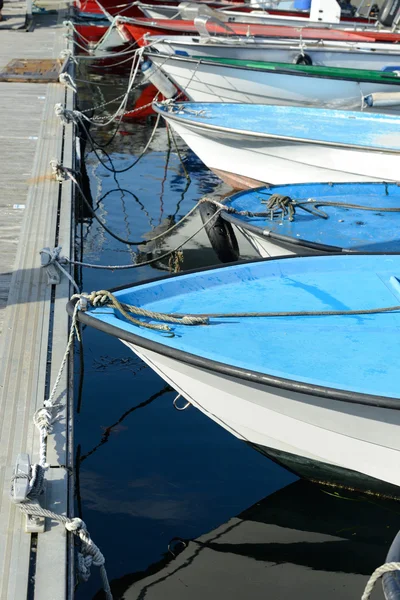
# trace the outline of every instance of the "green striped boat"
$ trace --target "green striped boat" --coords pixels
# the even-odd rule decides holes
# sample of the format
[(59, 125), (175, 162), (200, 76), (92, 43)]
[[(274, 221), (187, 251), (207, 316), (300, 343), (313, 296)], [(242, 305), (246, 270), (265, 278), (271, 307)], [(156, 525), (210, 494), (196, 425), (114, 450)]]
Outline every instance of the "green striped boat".
[(328, 107), (353, 110), (364, 109), (393, 113), (400, 112), (400, 67), (391, 67), (391, 71), (383, 71), (330, 67), (315, 65), (252, 61), (224, 58), (207, 58), (157, 54), (149, 50), (146, 54), (192, 102), (231, 102), (319, 107)]

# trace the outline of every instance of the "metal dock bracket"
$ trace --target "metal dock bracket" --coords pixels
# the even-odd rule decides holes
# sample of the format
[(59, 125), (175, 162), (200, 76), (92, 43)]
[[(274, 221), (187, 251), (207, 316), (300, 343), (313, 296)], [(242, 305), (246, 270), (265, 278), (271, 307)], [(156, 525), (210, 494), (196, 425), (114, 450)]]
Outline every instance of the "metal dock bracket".
[[(29, 455), (25, 453), (17, 454), (17, 458), (13, 475), (12, 480), (11, 498), (14, 504), (20, 504), (26, 503), (40, 505), (38, 498), (29, 499), (31, 472), (31, 465)], [(25, 529), (26, 533), (44, 533), (45, 529), (45, 517), (29, 515), (30, 514), (25, 514)], [(41, 496), (42, 496), (43, 500), (45, 496), (44, 491)]]
[[(47, 273), (49, 285), (56, 285), (60, 283), (61, 279), (60, 272), (54, 262), (51, 249), (49, 247), (45, 247), (40, 251), (41, 261), (41, 266), (45, 268)], [(56, 248), (55, 251), (61, 251), (61, 248)]]

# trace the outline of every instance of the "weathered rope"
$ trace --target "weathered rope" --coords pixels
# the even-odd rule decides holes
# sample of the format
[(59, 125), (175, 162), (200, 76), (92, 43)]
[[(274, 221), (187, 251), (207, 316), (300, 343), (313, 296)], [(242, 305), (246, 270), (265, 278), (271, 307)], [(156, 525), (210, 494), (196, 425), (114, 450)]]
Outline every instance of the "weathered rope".
[(43, 508), (32, 500), (40, 498), (44, 488), (45, 471), (48, 466), (46, 462), (47, 448), (47, 438), (52, 429), (55, 418), (54, 411), (60, 405), (55, 399), (55, 395), (76, 335), (80, 341), (77, 314), (80, 306), (76, 305), (74, 309), (67, 345), (58, 373), (48, 400), (44, 400), (44, 406), (36, 411), (33, 419), (40, 435), (40, 458), (39, 463), (32, 465), (30, 477), (24, 474), (16, 473), (13, 477), (11, 483), (11, 497), (13, 501), (13, 487), (16, 479), (23, 477), (29, 479), (29, 489), (26, 502), (20, 502), (16, 503), (21, 512), (31, 517), (46, 517), (64, 524), (65, 528), (81, 539), (81, 548), (78, 552), (78, 571), (83, 581), (87, 581), (90, 575), (90, 569), (92, 565), (99, 567), (105, 593), (107, 600), (113, 600), (105, 566), (105, 560), (100, 550), (91, 539), (84, 522), (78, 518), (69, 518)]
[[(400, 311), (400, 305), (394, 305), (396, 306), (385, 307), (381, 307), (369, 309), (343, 310), (301, 311), (277, 311), (255, 312), (220, 313), (207, 313), (192, 315), (206, 319), (217, 318), (264, 318), (287, 317), (307, 317), (330, 316), (345, 316), (362, 315), (386, 313)], [(177, 313), (174, 313), (175, 318), (176, 317), (182, 316)]]
[[(330, 206), (340, 208), (379, 212), (400, 213), (400, 207), (373, 207), (351, 203), (330, 201), (318, 200), (310, 198), (304, 201), (296, 200), (284, 195), (278, 194), (272, 194), (268, 200), (262, 200), (261, 203), (266, 204), (267, 208), (270, 212), (270, 217), (272, 221), (276, 213), (279, 212), (283, 218), (288, 215), (288, 221), (293, 221), (296, 213), (296, 208), (299, 208), (309, 213), (327, 220), (329, 217), (327, 213), (317, 208), (323, 206)], [(261, 214), (247, 215), (248, 216), (265, 216)]]
[[(193, 325), (203, 325), (208, 323), (207, 319), (193, 315), (176, 316), (166, 313), (162, 313), (145, 309), (135, 306), (120, 302), (112, 293), (106, 290), (102, 290), (89, 294), (76, 294), (72, 296), (72, 300), (77, 299), (81, 300), (82, 298), (86, 300), (95, 307), (102, 306), (109, 306), (117, 310), (128, 320), (137, 326), (160, 331), (172, 331), (167, 325), (158, 325), (145, 322), (130, 316), (133, 314), (137, 316), (148, 318), (157, 321), (161, 321), (172, 324)], [(80, 306), (78, 302), (76, 306)]]
[(59, 74), (59, 82), (66, 86), (66, 87), (70, 89), (75, 93), (77, 93), (77, 89), (76, 84), (71, 75), (67, 72), (64, 72)]
[(51, 519), (63, 524), (65, 528), (79, 538), (81, 542), (81, 548), (78, 552), (78, 568), (80, 576), (83, 581), (88, 581), (91, 573), (90, 570), (93, 565), (99, 567), (104, 590), (107, 600), (113, 600), (105, 565), (105, 559), (99, 548), (92, 540), (85, 523), (80, 518), (69, 518), (40, 507), (40, 505), (31, 503), (20, 503), (19, 506), (21, 512), (32, 517), (42, 517)]
[(52, 431), (52, 425), (54, 421), (54, 409), (59, 406), (57, 402), (54, 401), (56, 392), (60, 381), (69, 355), (74, 341), (75, 334), (80, 341), (77, 315), (78, 309), (76, 309), (73, 314), (72, 321), (66, 348), (58, 373), (49, 397), (48, 399), (44, 401), (44, 406), (36, 411), (33, 418), (35, 425), (39, 431), (40, 435), (40, 459), (39, 463), (41, 467), (46, 468), (46, 460), (47, 448), (46, 443), (48, 434)]
[(362, 596), (360, 600), (369, 600), (371, 594), (374, 588), (375, 584), (384, 574), (395, 571), (400, 570), (400, 562), (389, 562), (391, 563), (386, 563), (375, 570), (368, 581)]
[[(189, 314), (167, 313), (162, 313), (119, 302), (117, 298), (110, 292), (106, 290), (102, 290), (89, 294), (84, 293), (73, 295), (71, 299), (80, 301), (85, 300), (95, 307), (102, 306), (109, 306), (117, 310), (129, 321), (138, 326), (161, 331), (172, 331), (167, 325), (157, 325), (141, 321), (131, 316), (131, 314), (167, 323), (182, 325), (208, 325), (211, 318), (265, 318), (288, 317), (309, 317), (332, 316), (347, 316), (362, 315), (386, 313), (400, 311), (400, 306), (381, 307), (369, 309), (343, 310), (305, 311), (276, 311), (254, 312), (220, 313)], [(82, 310), (86, 310), (86, 305), (77, 302), (75, 309), (78, 305)]]

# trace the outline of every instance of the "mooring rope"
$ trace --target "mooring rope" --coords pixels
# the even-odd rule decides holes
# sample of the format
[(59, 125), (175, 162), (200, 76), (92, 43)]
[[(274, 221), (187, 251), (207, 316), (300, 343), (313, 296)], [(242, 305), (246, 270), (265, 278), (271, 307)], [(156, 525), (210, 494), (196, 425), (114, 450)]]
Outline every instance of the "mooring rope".
[(400, 311), (400, 305), (367, 309), (344, 310), (296, 311), (270, 311), (225, 313), (221, 312), (217, 313), (182, 314), (176, 313), (162, 313), (145, 309), (140, 307), (120, 302), (110, 291), (105, 290), (101, 290), (90, 294), (84, 293), (72, 295), (71, 300), (84, 300), (84, 303), (76, 302), (82, 310), (87, 310), (86, 302), (89, 302), (93, 307), (104, 306), (108, 306), (117, 310), (127, 319), (137, 326), (163, 331), (172, 331), (167, 325), (156, 325), (142, 321), (130, 316), (130, 314), (168, 323), (193, 326), (198, 325), (208, 325), (212, 318), (269, 318), (294, 317), (350, 316), (386, 313)]
[(386, 563), (376, 569), (373, 573), (368, 581), (362, 596), (360, 600), (369, 600), (370, 597), (375, 585), (379, 578), (380, 578), (385, 574), (391, 572), (400, 570), (400, 562), (389, 562), (391, 563)]
[(103, 588), (107, 600), (113, 600), (113, 598), (105, 566), (105, 558), (98, 547), (93, 541), (87, 529), (85, 522), (78, 518), (69, 518), (46, 509), (43, 509), (40, 505), (27, 502), (18, 504), (18, 506), (21, 512), (31, 517), (42, 517), (51, 519), (63, 524), (65, 528), (79, 538), (81, 542), (81, 549), (77, 552), (78, 562), (78, 569), (80, 577), (83, 581), (87, 582), (91, 574), (90, 570), (93, 565), (99, 567), (102, 580)]
[(208, 319), (194, 315), (188, 315), (176, 316), (171, 314), (158, 312), (149, 310), (139, 307), (120, 302), (110, 291), (105, 290), (101, 290), (88, 294), (84, 293), (72, 295), (71, 300), (86, 300), (95, 307), (102, 306), (108, 306), (116, 309), (129, 321), (138, 326), (150, 329), (162, 331), (172, 331), (167, 325), (158, 325), (139, 320), (131, 316), (133, 314), (137, 316), (145, 317), (157, 321), (162, 321), (167, 323), (187, 325), (203, 325), (208, 323)]
[[(74, 342), (75, 334), (80, 341), (77, 317), (79, 306), (75, 305), (66, 348), (57, 376), (48, 399), (44, 401), (44, 406), (35, 412), (33, 420), (35, 425), (39, 431), (40, 437), (39, 463), (32, 465), (30, 476), (15, 473), (11, 482), (11, 499), (21, 512), (31, 517), (38, 517), (49, 518), (63, 524), (67, 530), (80, 538), (82, 546), (78, 552), (78, 571), (83, 582), (89, 579), (91, 566), (99, 566), (104, 590), (107, 600), (113, 600), (105, 565), (105, 558), (91, 538), (84, 522), (78, 518), (70, 518), (53, 512), (43, 508), (33, 500), (39, 500), (44, 488), (45, 471), (48, 467), (46, 462), (47, 452), (47, 437), (51, 433), (53, 424), (56, 418), (55, 411), (60, 408), (60, 403), (55, 400), (55, 395)], [(15, 482), (20, 477), (29, 479), (29, 490), (25, 501), (16, 503), (13, 493)]]

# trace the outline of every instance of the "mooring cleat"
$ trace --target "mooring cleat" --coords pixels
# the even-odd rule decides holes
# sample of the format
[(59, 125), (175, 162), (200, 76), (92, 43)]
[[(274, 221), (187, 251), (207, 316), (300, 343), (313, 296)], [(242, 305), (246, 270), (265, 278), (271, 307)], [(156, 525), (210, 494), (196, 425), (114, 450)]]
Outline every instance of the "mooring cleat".
[(54, 263), (54, 257), (53, 259), (54, 250), (53, 253), (49, 247), (45, 247), (40, 251), (41, 261), (41, 266), (45, 268), (47, 274), (48, 280), (48, 285), (56, 285), (60, 283), (61, 279), (60, 272)]
[[(15, 504), (20, 504), (27, 503), (41, 506), (37, 498), (31, 499), (28, 495), (31, 490), (30, 484), (31, 480), (31, 465), (29, 455), (25, 453), (17, 454), (17, 457), (15, 467), (12, 479), (11, 498)], [(40, 516), (25, 514), (25, 533), (44, 533), (45, 529), (45, 518)], [(44, 492), (40, 497), (45, 498)]]
[(31, 468), (29, 454), (22, 453), (17, 455), (16, 463), (12, 480), (12, 490), (11, 494), (13, 503), (21, 503), (27, 501), (27, 496), (29, 492), (30, 474)]

